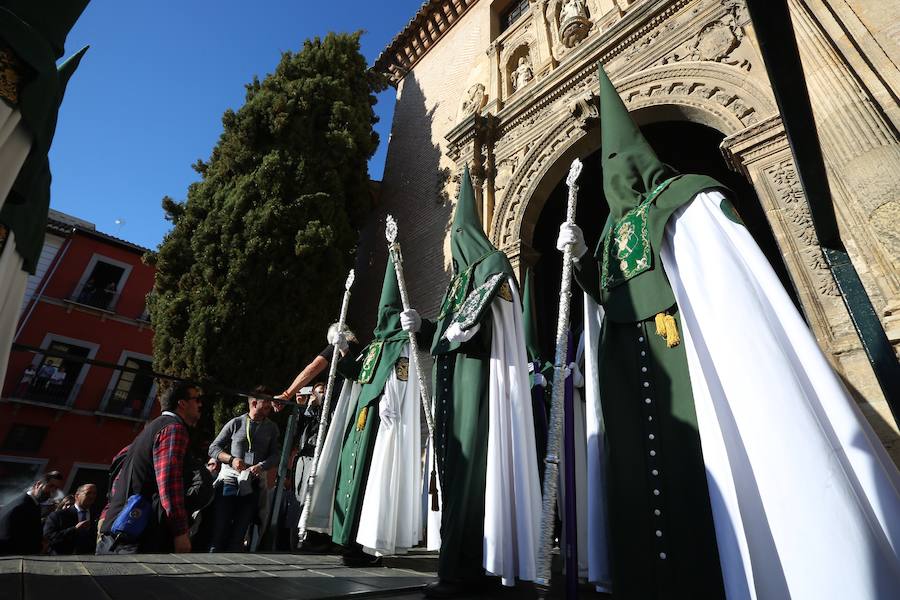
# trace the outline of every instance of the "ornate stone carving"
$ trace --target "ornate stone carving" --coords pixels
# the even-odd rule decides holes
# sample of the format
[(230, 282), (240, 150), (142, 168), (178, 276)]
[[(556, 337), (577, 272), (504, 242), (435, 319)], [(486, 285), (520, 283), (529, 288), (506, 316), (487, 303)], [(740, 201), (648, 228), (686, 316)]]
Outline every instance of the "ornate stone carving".
[(784, 213), (792, 234), (796, 236), (801, 256), (815, 279), (816, 289), (820, 295), (839, 297), (840, 293), (825, 260), (816, 235), (810, 211), (792, 159), (779, 162), (765, 169), (764, 173), (771, 184)]
[(519, 58), (517, 67), (516, 68), (511, 75), (511, 83), (513, 91), (518, 91), (530, 82), (533, 78), (533, 73), (528, 56), (527, 55)]
[(476, 83), (469, 88), (465, 94), (460, 109), (460, 114), (462, 118), (479, 111), (483, 108), (487, 101), (487, 96), (484, 85), (480, 83)]
[(745, 58), (732, 56), (740, 45), (744, 35), (742, 30), (736, 23), (736, 17), (737, 5), (732, 5), (728, 13), (719, 19), (706, 25), (689, 41), (661, 60), (659, 64), (667, 64), (684, 61), (709, 61), (720, 62), (738, 67), (750, 71), (751, 63)]
[(599, 124), (599, 96), (592, 91), (586, 96), (576, 99), (570, 106), (570, 113), (577, 123), (579, 127), (587, 131)]
[(560, 10), (559, 19), (559, 37), (564, 46), (571, 48), (586, 38), (593, 24), (588, 17), (585, 0), (563, 0)]

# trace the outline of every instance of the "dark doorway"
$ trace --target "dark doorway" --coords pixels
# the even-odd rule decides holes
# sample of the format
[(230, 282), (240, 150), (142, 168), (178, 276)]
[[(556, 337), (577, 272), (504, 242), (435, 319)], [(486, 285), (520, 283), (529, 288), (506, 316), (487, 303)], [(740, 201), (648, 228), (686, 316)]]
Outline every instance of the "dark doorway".
[[(682, 173), (699, 173), (708, 175), (723, 183), (734, 192), (733, 203), (751, 234), (761, 248), (797, 307), (802, 312), (798, 299), (765, 214), (752, 186), (743, 176), (729, 169), (718, 148), (725, 136), (716, 130), (699, 124), (688, 122), (659, 122), (643, 126), (641, 130), (662, 161), (669, 164)], [(561, 255), (555, 248), (559, 227), (564, 218), (567, 199), (567, 189), (564, 181), (560, 181), (549, 197), (537, 221), (532, 246), (540, 256), (533, 267), (540, 340), (544, 360), (553, 360), (556, 323), (560, 291)], [(589, 252), (593, 252), (609, 212), (603, 197), (599, 150), (584, 159), (584, 169), (579, 181), (580, 187), (576, 221), (584, 231)], [(583, 311), (580, 289), (574, 289), (571, 311), (573, 330), (580, 331)]]

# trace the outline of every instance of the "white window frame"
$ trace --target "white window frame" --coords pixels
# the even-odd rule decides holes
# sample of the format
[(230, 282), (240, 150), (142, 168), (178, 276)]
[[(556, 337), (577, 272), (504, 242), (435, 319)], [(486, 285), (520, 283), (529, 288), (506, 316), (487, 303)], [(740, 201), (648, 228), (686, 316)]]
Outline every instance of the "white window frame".
[[(89, 349), (86, 359), (94, 359), (99, 349), (100, 345), (92, 342), (51, 333), (47, 333), (40, 345), (41, 349), (47, 349), (51, 342), (57, 341), (70, 344), (82, 346)], [(65, 407), (72, 407), (91, 366), (90, 364), (84, 363), (79, 374), (74, 383), (69, 395), (66, 400)], [(43, 353), (35, 353), (32, 363), (33, 367), (37, 370), (45, 356)]]
[[(103, 399), (97, 411), (107, 416), (129, 419), (146, 420), (150, 412), (152, 406), (152, 402), (157, 393), (158, 383), (155, 379), (142, 409), (140, 415), (132, 417), (108, 413), (107, 414), (106, 410), (111, 394), (118, 382), (121, 376), (122, 371), (113, 371), (106, 389), (104, 392)], [(152, 364), (153, 360), (152, 356), (127, 350), (123, 350), (116, 365), (122, 366), (130, 358), (146, 361)]]
[[(124, 269), (123, 273), (117, 286), (116, 294), (120, 297), (123, 290), (133, 268), (133, 265), (119, 260), (114, 259), (99, 253), (94, 252), (78, 283), (73, 293), (82, 290), (85, 283), (87, 282), (97, 263), (101, 261)], [(113, 309), (100, 309), (105, 310), (113, 311)], [(115, 309), (116, 302), (113, 307)]]
[(68, 474), (65, 485), (63, 489), (68, 491), (65, 493), (74, 493), (75, 490), (70, 490), (71, 486), (74, 481), (77, 471), (81, 468), (97, 470), (103, 470), (108, 472), (110, 464), (87, 463), (83, 462), (74, 462), (71, 467)]

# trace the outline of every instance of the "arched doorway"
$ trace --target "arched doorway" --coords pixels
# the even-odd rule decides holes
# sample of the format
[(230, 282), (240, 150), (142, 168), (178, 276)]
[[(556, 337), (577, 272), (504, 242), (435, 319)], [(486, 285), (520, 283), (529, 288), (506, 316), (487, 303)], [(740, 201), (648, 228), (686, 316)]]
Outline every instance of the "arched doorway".
[[(642, 125), (642, 131), (661, 159), (683, 173), (703, 173), (720, 181), (734, 192), (733, 202), (749, 230), (772, 265), (798, 309), (802, 310), (769, 223), (753, 187), (742, 175), (729, 169), (719, 149), (725, 135), (711, 127), (693, 122), (665, 120)], [(561, 255), (555, 247), (559, 226), (564, 218), (568, 191), (563, 178), (550, 193), (535, 222), (530, 246), (535, 251), (530, 262), (535, 280), (535, 291), (542, 350), (547, 358), (552, 358), (560, 288)], [(584, 170), (579, 181), (580, 189), (576, 220), (584, 231), (589, 250), (593, 252), (608, 213), (602, 190), (602, 177), (599, 149), (584, 159)], [(578, 330), (582, 317), (582, 296), (577, 293), (572, 296), (573, 329)], [(589, 134), (598, 136), (596, 131)]]

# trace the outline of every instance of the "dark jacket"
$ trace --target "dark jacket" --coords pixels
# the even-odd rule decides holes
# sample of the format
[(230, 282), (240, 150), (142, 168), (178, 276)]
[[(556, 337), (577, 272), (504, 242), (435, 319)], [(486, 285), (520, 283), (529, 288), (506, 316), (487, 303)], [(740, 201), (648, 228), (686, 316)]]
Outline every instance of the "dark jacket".
[(27, 494), (23, 493), (8, 503), (0, 513), (0, 555), (39, 554), (42, 549), (41, 509), (33, 498)]
[(95, 550), (97, 523), (89, 511), (87, 517), (90, 521), (89, 525), (79, 530), (75, 528), (79, 521), (77, 508), (72, 507), (50, 513), (45, 521), (43, 531), (50, 544), (50, 553), (56, 555), (87, 554), (93, 554)]

